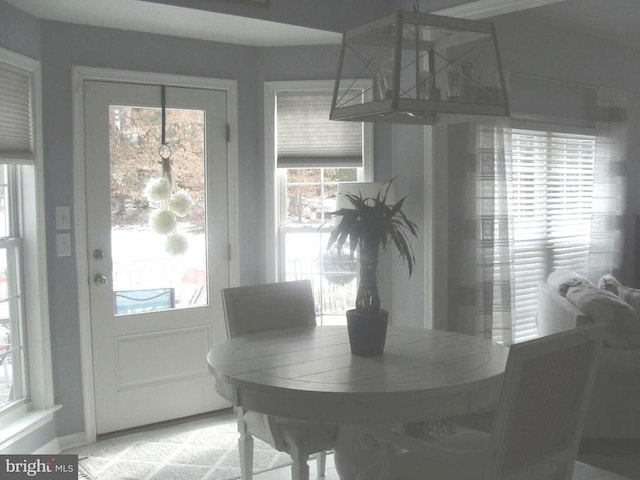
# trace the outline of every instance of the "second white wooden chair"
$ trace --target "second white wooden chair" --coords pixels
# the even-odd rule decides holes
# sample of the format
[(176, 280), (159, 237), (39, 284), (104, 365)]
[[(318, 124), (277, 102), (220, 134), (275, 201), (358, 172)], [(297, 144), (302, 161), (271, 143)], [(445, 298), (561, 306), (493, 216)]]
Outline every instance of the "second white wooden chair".
[(430, 478), (441, 480), (529, 480), (534, 479), (571, 480), (584, 420), (591, 394), (604, 331), (603, 325), (594, 325), (511, 345), (501, 393), (491, 433), (469, 430), (463, 431), (439, 441), (429, 442), (390, 431), (364, 428), (360, 430), (362, 443), (376, 448), (378, 463), (357, 475), (357, 480), (419, 480)]
[[(316, 326), (315, 309), (311, 281), (303, 280), (223, 289), (222, 293), (227, 329), (230, 338), (272, 329), (301, 326)], [(239, 444), (242, 480), (252, 479), (253, 461), (253, 440), (254, 436), (268, 443), (277, 450), (289, 453), (293, 459), (292, 480), (308, 480), (309, 476), (308, 457), (314, 453), (318, 453), (318, 476), (324, 476), (326, 459), (326, 451), (334, 447), (337, 434), (337, 425), (332, 425), (300, 421), (271, 416), (237, 407), (236, 410), (240, 435)]]

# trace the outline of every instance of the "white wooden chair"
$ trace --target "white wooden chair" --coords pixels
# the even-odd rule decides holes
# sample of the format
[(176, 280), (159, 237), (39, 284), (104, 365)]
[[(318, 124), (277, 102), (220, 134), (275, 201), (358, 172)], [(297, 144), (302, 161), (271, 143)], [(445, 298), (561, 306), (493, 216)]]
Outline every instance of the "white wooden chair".
[[(230, 338), (271, 329), (299, 326), (316, 326), (315, 309), (311, 282), (306, 280), (222, 289), (222, 293), (228, 334)], [(238, 427), (240, 434), (239, 445), (242, 480), (252, 479), (253, 461), (253, 440), (254, 436), (268, 443), (277, 450), (289, 453), (293, 459), (292, 480), (309, 480), (308, 456), (317, 453), (318, 476), (325, 476), (326, 451), (334, 447), (337, 434), (337, 425), (331, 425), (286, 419), (237, 408)]]
[(361, 444), (367, 444), (380, 455), (382, 461), (357, 475), (357, 480), (422, 480), (427, 478), (437, 480), (531, 480), (535, 479), (568, 480), (572, 478), (575, 459), (580, 441), (583, 423), (588, 406), (602, 341), (603, 329), (602, 325), (593, 325), (517, 344), (511, 346), (499, 403), (490, 433), (471, 430), (461, 431), (441, 440), (428, 442), (399, 433), (377, 429), (361, 429)]

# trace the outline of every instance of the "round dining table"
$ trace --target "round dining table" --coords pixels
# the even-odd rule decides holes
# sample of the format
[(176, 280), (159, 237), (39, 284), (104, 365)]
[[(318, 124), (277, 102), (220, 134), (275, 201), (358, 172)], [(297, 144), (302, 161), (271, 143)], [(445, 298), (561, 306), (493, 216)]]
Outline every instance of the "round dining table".
[(294, 419), (339, 424), (374, 424), (407, 423), (491, 409), (497, 403), (509, 349), (488, 340), (447, 331), (389, 326), (384, 354), (372, 358), (351, 355), (347, 329), (343, 326), (319, 326), (314, 327), (277, 329), (236, 337), (212, 348), (208, 354), (209, 369), (215, 377), (217, 391), (235, 406), (265, 414)]

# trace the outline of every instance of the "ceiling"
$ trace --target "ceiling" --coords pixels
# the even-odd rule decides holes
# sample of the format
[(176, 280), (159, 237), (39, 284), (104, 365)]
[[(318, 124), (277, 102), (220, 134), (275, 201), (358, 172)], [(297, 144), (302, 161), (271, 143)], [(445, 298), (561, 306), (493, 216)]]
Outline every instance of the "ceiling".
[[(135, 0), (4, 0), (14, 6), (38, 18), (43, 19), (130, 30), (254, 46), (267, 46), (337, 44), (342, 39), (339, 33), (240, 16)], [(515, 15), (529, 16), (540, 21), (613, 40), (625, 44), (640, 48), (640, 0), (475, 0), (464, 2), (451, 2), (459, 6), (437, 11), (448, 15), (479, 19), (478, 12), (489, 13), (484, 16), (493, 16), (526, 8)]]
[(565, 0), (560, 2), (538, 8), (534, 8), (518, 14), (529, 16), (543, 22), (548, 23), (572, 30), (608, 39), (629, 46), (640, 49), (640, 0)]
[(37, 18), (65, 22), (176, 36), (244, 45), (256, 46), (313, 45), (341, 43), (341, 35), (337, 33), (232, 15), (135, 0), (5, 0), (5, 1)]

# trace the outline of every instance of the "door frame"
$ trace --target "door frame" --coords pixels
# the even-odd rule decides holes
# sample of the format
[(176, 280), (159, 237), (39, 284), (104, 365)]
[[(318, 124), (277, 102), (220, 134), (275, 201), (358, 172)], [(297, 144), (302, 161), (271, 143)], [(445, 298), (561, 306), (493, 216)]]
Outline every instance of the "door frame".
[[(89, 275), (86, 196), (86, 169), (84, 151), (85, 138), (84, 125), (84, 82), (89, 80), (196, 88), (220, 90), (227, 92), (227, 117), (230, 135), (228, 143), (228, 241), (230, 246), (239, 244), (239, 208), (238, 175), (237, 82), (234, 80), (200, 77), (77, 66), (72, 66), (73, 119), (74, 217), (75, 256), (78, 284), (78, 301), (80, 344), (82, 373), (82, 389), (84, 416), (84, 430), (70, 443), (81, 444), (95, 442), (97, 434), (92, 352), (90, 302), (89, 295)], [(229, 279), (231, 286), (239, 283), (239, 259), (237, 254), (231, 255), (230, 248), (229, 269)]]

